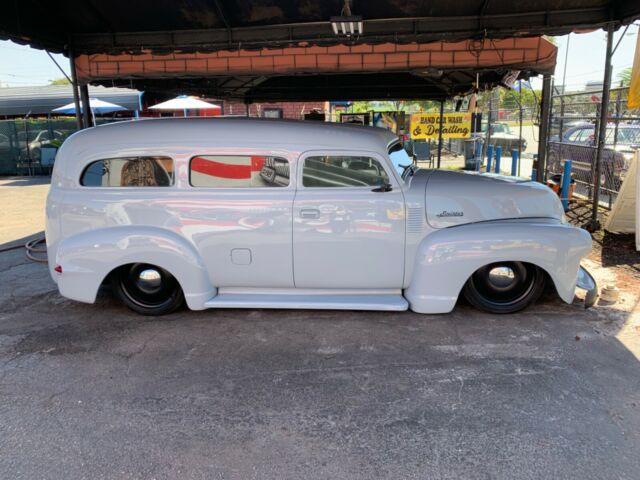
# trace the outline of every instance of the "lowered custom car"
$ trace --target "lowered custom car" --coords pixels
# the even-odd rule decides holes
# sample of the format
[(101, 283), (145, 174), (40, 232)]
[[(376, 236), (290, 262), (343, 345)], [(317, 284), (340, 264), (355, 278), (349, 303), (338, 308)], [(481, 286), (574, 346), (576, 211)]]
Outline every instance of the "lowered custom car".
[(289, 308), (412, 311), (423, 313), (451, 312), (461, 295), (478, 308), (495, 313), (517, 312), (538, 300), (546, 285), (553, 286), (562, 300), (572, 303), (577, 285), (588, 290), (586, 305), (593, 304), (596, 289), (591, 278), (579, 262), (592, 248), (589, 233), (567, 224), (558, 197), (544, 185), (516, 178), (415, 168), (394, 133), (374, 127), (240, 118), (188, 119), (153, 119), (119, 123), (82, 130), (65, 141), (58, 154), (47, 204), (47, 243), (50, 272), (62, 295), (78, 301), (93, 303), (100, 285), (109, 283), (125, 305), (142, 314), (157, 315), (173, 311), (184, 303), (194, 310), (222, 308)]

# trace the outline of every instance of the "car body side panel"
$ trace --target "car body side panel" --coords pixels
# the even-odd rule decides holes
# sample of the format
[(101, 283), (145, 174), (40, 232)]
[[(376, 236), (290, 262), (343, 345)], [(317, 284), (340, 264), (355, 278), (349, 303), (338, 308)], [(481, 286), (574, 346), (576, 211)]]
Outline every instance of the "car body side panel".
[(167, 229), (157, 227), (137, 225), (128, 225), (94, 229), (68, 237), (58, 244), (55, 262), (62, 267), (63, 273), (58, 276), (58, 288), (63, 296), (79, 301), (93, 303), (100, 285), (109, 273), (116, 267), (131, 263), (149, 263), (165, 269), (175, 276), (183, 289), (188, 307), (194, 310), (204, 309), (204, 303), (216, 294), (216, 289), (211, 285), (204, 263), (195, 248), (181, 236)]
[(543, 222), (537, 223), (533, 219), (531, 223), (502, 221), (484, 222), (439, 230), (426, 237), (418, 247), (411, 281), (404, 294), (410, 304), (410, 309), (419, 313), (445, 313), (452, 310), (467, 279), (479, 268), (491, 263), (505, 261), (520, 261), (534, 264), (545, 270), (553, 281), (560, 297), (567, 303), (572, 302), (581, 258), (588, 253), (591, 247), (591, 237), (586, 231), (559, 223)]
[[(401, 288), (403, 283), (405, 247), (405, 201), (403, 192), (387, 159), (374, 152), (356, 150), (352, 151), (323, 150), (305, 152), (299, 161), (298, 187), (293, 208), (293, 250), (295, 286), (299, 288)], [(380, 161), (385, 167), (393, 189), (386, 192), (373, 192), (374, 186), (362, 187), (315, 188), (302, 186), (302, 164), (305, 158), (316, 155), (367, 156)], [(312, 218), (305, 218), (305, 212), (312, 212)]]

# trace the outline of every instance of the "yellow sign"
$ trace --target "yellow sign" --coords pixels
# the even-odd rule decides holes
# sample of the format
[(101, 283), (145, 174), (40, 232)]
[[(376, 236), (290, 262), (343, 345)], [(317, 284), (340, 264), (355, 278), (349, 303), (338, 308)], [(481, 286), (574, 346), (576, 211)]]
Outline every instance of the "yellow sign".
[(628, 94), (628, 108), (633, 109), (640, 108), (640, 30), (637, 35), (635, 54)]
[[(411, 116), (411, 139), (438, 139), (440, 130), (440, 114), (415, 114)], [(470, 138), (471, 132), (471, 113), (448, 113), (443, 115), (442, 138), (446, 139), (453, 138)]]

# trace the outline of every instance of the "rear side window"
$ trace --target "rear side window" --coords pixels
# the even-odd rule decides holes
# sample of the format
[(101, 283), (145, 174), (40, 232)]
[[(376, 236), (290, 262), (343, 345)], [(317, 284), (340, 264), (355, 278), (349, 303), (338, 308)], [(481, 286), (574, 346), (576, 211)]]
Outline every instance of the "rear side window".
[(131, 157), (100, 160), (90, 163), (85, 169), (80, 180), (81, 185), (89, 187), (166, 187), (174, 184), (174, 167), (173, 160), (168, 157), (148, 157)]
[(283, 158), (267, 156), (224, 156), (200, 155), (192, 158), (190, 164), (190, 182), (193, 187), (227, 188), (288, 187), (290, 180), (290, 173), (289, 162)]
[(370, 157), (358, 156), (313, 156), (305, 158), (303, 168), (303, 186), (308, 187), (359, 187), (376, 186), (389, 183), (389, 177), (379, 161)]

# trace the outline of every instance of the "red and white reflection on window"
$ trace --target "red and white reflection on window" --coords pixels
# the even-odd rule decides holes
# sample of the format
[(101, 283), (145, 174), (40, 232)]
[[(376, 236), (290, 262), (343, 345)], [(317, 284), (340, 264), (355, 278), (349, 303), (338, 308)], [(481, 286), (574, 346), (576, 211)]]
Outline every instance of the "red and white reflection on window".
[(191, 159), (191, 184), (195, 187), (284, 187), (289, 186), (289, 162), (283, 158), (254, 155), (200, 155)]

